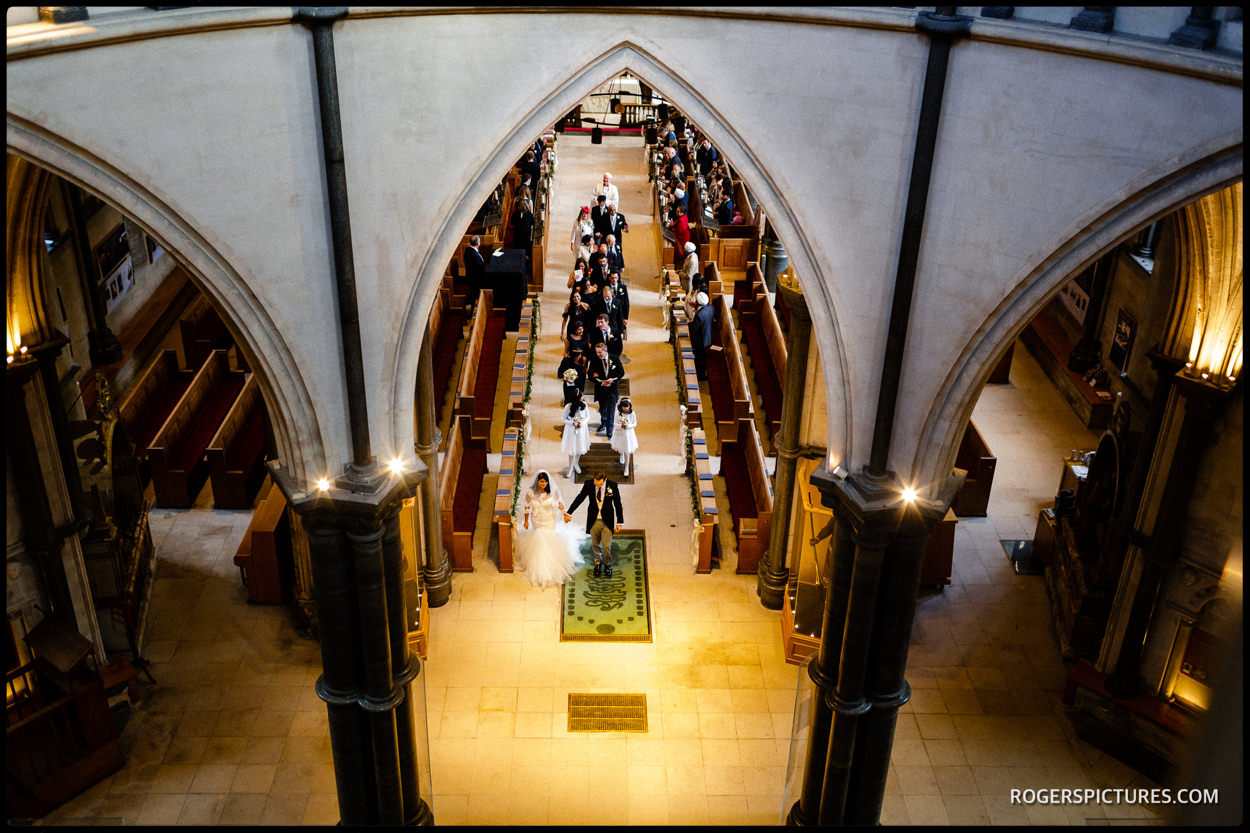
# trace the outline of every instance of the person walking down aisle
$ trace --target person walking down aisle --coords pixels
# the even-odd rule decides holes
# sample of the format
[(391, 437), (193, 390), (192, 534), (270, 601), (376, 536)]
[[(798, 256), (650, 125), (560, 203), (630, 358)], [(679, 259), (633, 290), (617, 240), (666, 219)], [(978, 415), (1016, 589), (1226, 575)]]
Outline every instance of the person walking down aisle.
[(568, 515), (562, 523), (557, 513), (563, 513), (564, 503), (558, 487), (546, 471), (539, 471), (530, 489), (526, 491), (523, 530), (518, 540), (518, 554), (527, 578), (536, 586), (543, 587), (562, 584), (577, 568), (581, 561), (580, 545), (585, 536), (568, 524)]
[(589, 422), (589, 410), (580, 393), (575, 393), (563, 410), (562, 418), (565, 426), (561, 443), (561, 452), (568, 456), (569, 464), (564, 476), (571, 478), (582, 470), (578, 466), (578, 458), (590, 449)]
[(595, 471), (592, 481), (587, 481), (564, 516), (565, 522), (571, 522), (573, 513), (583, 501), (588, 501), (586, 531), (590, 535), (595, 559), (593, 574), (597, 578), (605, 568), (606, 575), (611, 578), (613, 570), (611, 547), (613, 534), (620, 531), (623, 518), (623, 511), (616, 482), (607, 479), (605, 471)]
[(627, 398), (622, 398), (618, 403), (616, 429), (611, 439), (611, 447), (620, 454), (620, 461), (624, 467), (623, 476), (629, 476), (634, 453), (638, 447), (638, 442), (636, 433), (637, 417), (633, 410), (631, 401)]

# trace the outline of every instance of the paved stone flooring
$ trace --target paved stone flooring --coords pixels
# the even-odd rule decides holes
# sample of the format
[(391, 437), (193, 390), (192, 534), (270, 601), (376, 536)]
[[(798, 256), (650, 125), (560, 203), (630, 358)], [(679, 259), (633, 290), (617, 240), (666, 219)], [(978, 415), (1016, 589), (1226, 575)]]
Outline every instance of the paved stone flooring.
[[(559, 591), (532, 588), (520, 573), (499, 574), (484, 517), (475, 543), (474, 572), (455, 574), (451, 601), (430, 612), (430, 651), (421, 676), (428, 724), (431, 784), (424, 786), (439, 824), (777, 824), (792, 796), (783, 797), (798, 672), (782, 655), (779, 616), (757, 603), (754, 576), (736, 576), (732, 551), (712, 575), (693, 574), (690, 501), (682, 464), (673, 364), (658, 300), (658, 257), (641, 142), (607, 135), (601, 146), (568, 134), (560, 138), (534, 385), (529, 470), (559, 468), (558, 318), (571, 257), (564, 246), (574, 217), (605, 169), (613, 172), (630, 225), (624, 250), (633, 307), (626, 353), (639, 426), (636, 484), (622, 487), (626, 524), (647, 529), (655, 639), (645, 644), (561, 643), (558, 638)], [(882, 819), (883, 824), (1108, 824), (1154, 820), (1139, 807), (1012, 805), (1010, 788), (1149, 785), (1135, 771), (1075, 738), (1059, 700), (1065, 670), (1051, 629), (1043, 578), (1015, 574), (998, 540), (1032, 537), (1037, 511), (1056, 490), (1063, 457), (1072, 447), (1091, 448), (1096, 436), (1082, 427), (1025, 350), (1019, 349), (1008, 385), (986, 387), (973, 417), (999, 462), (987, 518), (959, 521), (951, 587), (922, 596), (914, 629), (908, 676), (914, 695), (899, 717)], [(338, 815), (325, 712), (312, 687), (319, 672), (319, 648), (296, 633), (285, 608), (248, 605), (232, 557), (250, 513), (213, 511), (206, 492), (195, 510), (153, 512), (152, 527), (160, 559), (146, 650), (159, 686), (147, 685), (122, 734), (127, 766), (52, 813), (48, 824), (334, 824)], [(644, 734), (572, 734), (566, 731), (569, 692), (645, 692), (650, 730)]]

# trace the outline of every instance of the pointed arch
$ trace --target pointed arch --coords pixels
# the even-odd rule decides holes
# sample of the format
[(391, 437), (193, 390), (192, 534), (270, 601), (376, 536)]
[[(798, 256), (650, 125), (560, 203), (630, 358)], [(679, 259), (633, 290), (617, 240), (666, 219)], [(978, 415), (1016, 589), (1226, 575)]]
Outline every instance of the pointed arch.
[(1031, 257), (1013, 291), (999, 303), (951, 367), (924, 422), (912, 469), (918, 481), (935, 492), (950, 472), (961, 435), (994, 364), (1040, 310), (1078, 273), (1141, 227), (1169, 215), (1187, 203), (1240, 181), (1243, 176), (1243, 145), (1240, 131), (1173, 159), (1169, 165), (1143, 175), (1121, 193), (1113, 195), (1064, 230), (1047, 254)]
[[(307, 482), (328, 469), (318, 416), (296, 361), (270, 316), (231, 263), (186, 221), (158, 197), (122, 171), (84, 149), (38, 125), (8, 113), (7, 118), (7, 146), (9, 153), (42, 169), (47, 169), (110, 203), (141, 226), (184, 266), (197, 286), (204, 292), (225, 322), (258, 379), (273, 428), (280, 462), (298, 482)], [(10, 217), (9, 234), (14, 233)]]
[(704, 132), (733, 164), (758, 200), (780, 238), (787, 242), (787, 255), (797, 274), (804, 277), (803, 285), (825, 376), (829, 455), (844, 461), (852, 455), (852, 406), (845, 344), (820, 260), (805, 242), (810, 238), (799, 225), (785, 193), (765, 170), (748, 144), (710, 102), (654, 54), (633, 41), (622, 41), (589, 61), (535, 103), (491, 153), (476, 175), (470, 179), (436, 233), (435, 242), (415, 268), (416, 277), (406, 304), (407, 311), (393, 352), (392, 436), (400, 447), (410, 447), (413, 430), (413, 392), (419, 346), (442, 275), (474, 213), (535, 137), (572, 110), (582, 98), (626, 69), (663, 95)]

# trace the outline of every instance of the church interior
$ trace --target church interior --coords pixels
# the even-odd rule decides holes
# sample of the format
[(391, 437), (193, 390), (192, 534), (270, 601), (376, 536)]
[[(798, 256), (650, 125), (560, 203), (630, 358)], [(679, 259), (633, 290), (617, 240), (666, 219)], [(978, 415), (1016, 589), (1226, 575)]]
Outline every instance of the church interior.
[[(1241, 815), (1241, 755), (1227, 740), (1242, 713), (1242, 189), (1238, 140), (1234, 176), (1103, 245), (1025, 317), (1004, 321), (1014, 335), (983, 369), (951, 440), (950, 484), (856, 515), (832, 444), (839, 418), (816, 291), (763, 188), (669, 93), (628, 68), (587, 91), (572, 110), (519, 143), (525, 150), (448, 240), (408, 385), (413, 449), (389, 461), (393, 502), (383, 522), (353, 520), (336, 539), (317, 493), (351, 493), (354, 470), (301, 486), (282, 447), (290, 433), (255, 340), (205, 288), (196, 266), (120, 205), (9, 141), (6, 401), (8, 819), (11, 824), (332, 825), (337, 823), (751, 825), (807, 823), (1100, 825), (1227, 822)], [(544, 471), (567, 503), (601, 470), (621, 494), (615, 584), (584, 561), (557, 587), (527, 581), (526, 491)], [(637, 419), (635, 452), (592, 430), (577, 472), (569, 455), (569, 386), (581, 385), (592, 422), (626, 396)], [(617, 200), (619, 250), (579, 265), (580, 217), (603, 195)], [(601, 401), (593, 343), (569, 335), (599, 309), (611, 314), (620, 391)], [(906, 679), (885, 718), (860, 721), (845, 704), (861, 638), (873, 708), (893, 668)], [(1138, 794), (1199, 788), (1191, 807), (1136, 801), (1020, 801), (1019, 791)], [(36, 21), (8, 15), (11, 71), (15, 38), (60, 22), (43, 6)], [(571, 294), (598, 296), (610, 270), (619, 274), (614, 306), (577, 309)], [(362, 695), (342, 696), (351, 632)], [(887, 509), (896, 543), (868, 546)], [(629, 623), (604, 613), (637, 604)], [(376, 581), (381, 614), (364, 602)]]

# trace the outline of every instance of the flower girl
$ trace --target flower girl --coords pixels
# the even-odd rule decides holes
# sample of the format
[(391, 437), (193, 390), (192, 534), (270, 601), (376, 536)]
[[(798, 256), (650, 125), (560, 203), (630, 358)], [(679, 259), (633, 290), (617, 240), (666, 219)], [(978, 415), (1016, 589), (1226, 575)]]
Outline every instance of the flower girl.
[(590, 442), (588, 421), (589, 411), (581, 394), (577, 392), (572, 400), (563, 408), (563, 421), (565, 425), (561, 445), (561, 452), (569, 456), (569, 464), (565, 476), (571, 478), (576, 473), (581, 471), (577, 464), (580, 456), (589, 450)]
[(638, 447), (636, 432), (637, 418), (633, 410), (631, 401), (627, 398), (623, 398), (618, 403), (617, 416), (617, 425), (611, 439), (611, 447), (620, 454), (620, 461), (624, 467), (624, 476), (629, 476), (634, 454)]

